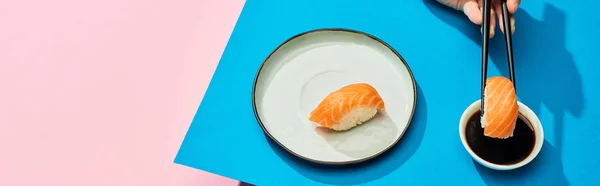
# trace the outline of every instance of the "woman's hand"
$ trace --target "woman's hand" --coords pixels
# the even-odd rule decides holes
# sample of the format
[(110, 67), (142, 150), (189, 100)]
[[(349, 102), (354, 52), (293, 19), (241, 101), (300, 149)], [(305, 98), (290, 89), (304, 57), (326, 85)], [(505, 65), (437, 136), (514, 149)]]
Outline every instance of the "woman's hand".
[[(463, 11), (470, 21), (478, 25), (482, 25), (482, 0), (436, 0), (439, 2), (455, 9)], [(492, 7), (490, 15), (490, 37), (494, 37), (494, 31), (496, 26), (496, 22), (500, 23), (500, 28), (503, 33), (504, 31), (502, 21), (503, 17), (502, 13), (501, 0), (492, 0)], [(515, 29), (514, 22), (514, 14), (517, 10), (521, 0), (507, 0), (507, 7), (510, 14), (511, 26), (512, 26), (511, 30), (513, 34)], [(498, 17), (498, 21), (496, 20), (496, 16)]]

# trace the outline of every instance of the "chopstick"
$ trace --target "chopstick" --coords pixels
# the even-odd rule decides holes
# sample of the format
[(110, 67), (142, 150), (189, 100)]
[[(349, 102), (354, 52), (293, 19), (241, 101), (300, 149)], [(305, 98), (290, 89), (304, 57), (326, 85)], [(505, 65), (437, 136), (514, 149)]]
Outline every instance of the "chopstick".
[(485, 87), (487, 76), (488, 54), (488, 45), (490, 33), (490, 20), (491, 4), (491, 0), (484, 0), (483, 3), (483, 13), (482, 44), (482, 61), (481, 84), (481, 108), (480, 112), (482, 117), (484, 114), (484, 109), (485, 91)]
[[(482, 46), (482, 63), (481, 86), (481, 114), (483, 117), (484, 111), (485, 89), (487, 76), (488, 54), (488, 50), (490, 31), (490, 17), (492, 5), (490, 0), (484, 0), (483, 5), (483, 23)], [(516, 84), (514, 70), (514, 62), (512, 46), (512, 28), (510, 22), (510, 15), (508, 9), (506, 0), (502, 0), (502, 7), (503, 19), (504, 35), (506, 47), (510, 78), (514, 86), (516, 92)]]
[(502, 0), (503, 21), (504, 33), (505, 40), (506, 46), (508, 63), (510, 76), (510, 80), (511, 80), (514, 86), (516, 92), (516, 86), (514, 70), (514, 62), (512, 46), (512, 28), (511, 26), (509, 13), (506, 0)]

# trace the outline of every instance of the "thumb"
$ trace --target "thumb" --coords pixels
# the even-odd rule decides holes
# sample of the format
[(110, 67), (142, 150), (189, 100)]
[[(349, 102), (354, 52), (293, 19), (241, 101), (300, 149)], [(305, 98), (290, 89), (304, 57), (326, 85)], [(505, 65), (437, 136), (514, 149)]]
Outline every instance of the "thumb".
[(465, 14), (469, 19), (472, 22), (478, 25), (481, 25), (482, 23), (482, 12), (480, 8), (478, 3), (474, 1), (469, 1), (464, 4), (462, 9)]
[(472, 0), (436, 0), (439, 2), (443, 4), (453, 8), (457, 10), (461, 10), (466, 2), (470, 1)]
[(470, 21), (478, 25), (482, 24), (482, 13), (479, 4), (477, 0), (436, 0), (440, 3), (453, 8), (457, 10), (460, 10), (464, 12), (464, 14), (468, 17)]

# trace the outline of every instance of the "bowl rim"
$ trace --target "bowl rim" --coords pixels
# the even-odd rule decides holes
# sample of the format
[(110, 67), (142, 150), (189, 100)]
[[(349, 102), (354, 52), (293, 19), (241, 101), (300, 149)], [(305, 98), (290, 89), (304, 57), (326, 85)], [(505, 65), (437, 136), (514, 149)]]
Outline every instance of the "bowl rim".
[(469, 105), (463, 112), (461, 116), (458, 129), (461, 141), (465, 149), (470, 155), (470, 156), (480, 164), (486, 167), (497, 170), (509, 170), (516, 169), (528, 164), (534, 159), (535, 159), (541, 150), (544, 142), (544, 135), (542, 126), (541, 122), (535, 113), (528, 106), (521, 102), (517, 101), (519, 108), (518, 110), (520, 114), (528, 120), (536, 135), (535, 137), (536, 139), (535, 144), (532, 151), (524, 160), (514, 164), (508, 165), (503, 165), (492, 163), (481, 158), (476, 154), (472, 150), (469, 146), (466, 141), (465, 130), (467, 122), (474, 113), (480, 110), (481, 103), (481, 99), (479, 99)]

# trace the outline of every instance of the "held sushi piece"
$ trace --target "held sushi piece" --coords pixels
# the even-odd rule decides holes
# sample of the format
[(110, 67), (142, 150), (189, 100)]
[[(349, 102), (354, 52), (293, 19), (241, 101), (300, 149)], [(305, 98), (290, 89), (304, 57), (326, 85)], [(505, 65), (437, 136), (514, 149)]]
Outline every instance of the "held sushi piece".
[(382, 99), (376, 90), (371, 85), (364, 83), (358, 83), (345, 86), (331, 93), (323, 99), (317, 107), (310, 113), (309, 120), (318, 124), (324, 127), (339, 131), (344, 131), (364, 123), (375, 116), (378, 110), (385, 110), (385, 105)]
[(505, 139), (512, 136), (519, 113), (518, 112), (518, 107), (514, 85), (509, 79), (501, 76), (494, 76), (486, 80), (486, 85), (484, 95), (485, 102), (484, 107), (484, 114), (481, 119), (481, 124), (484, 129), (484, 135), (489, 137), (496, 138)]

